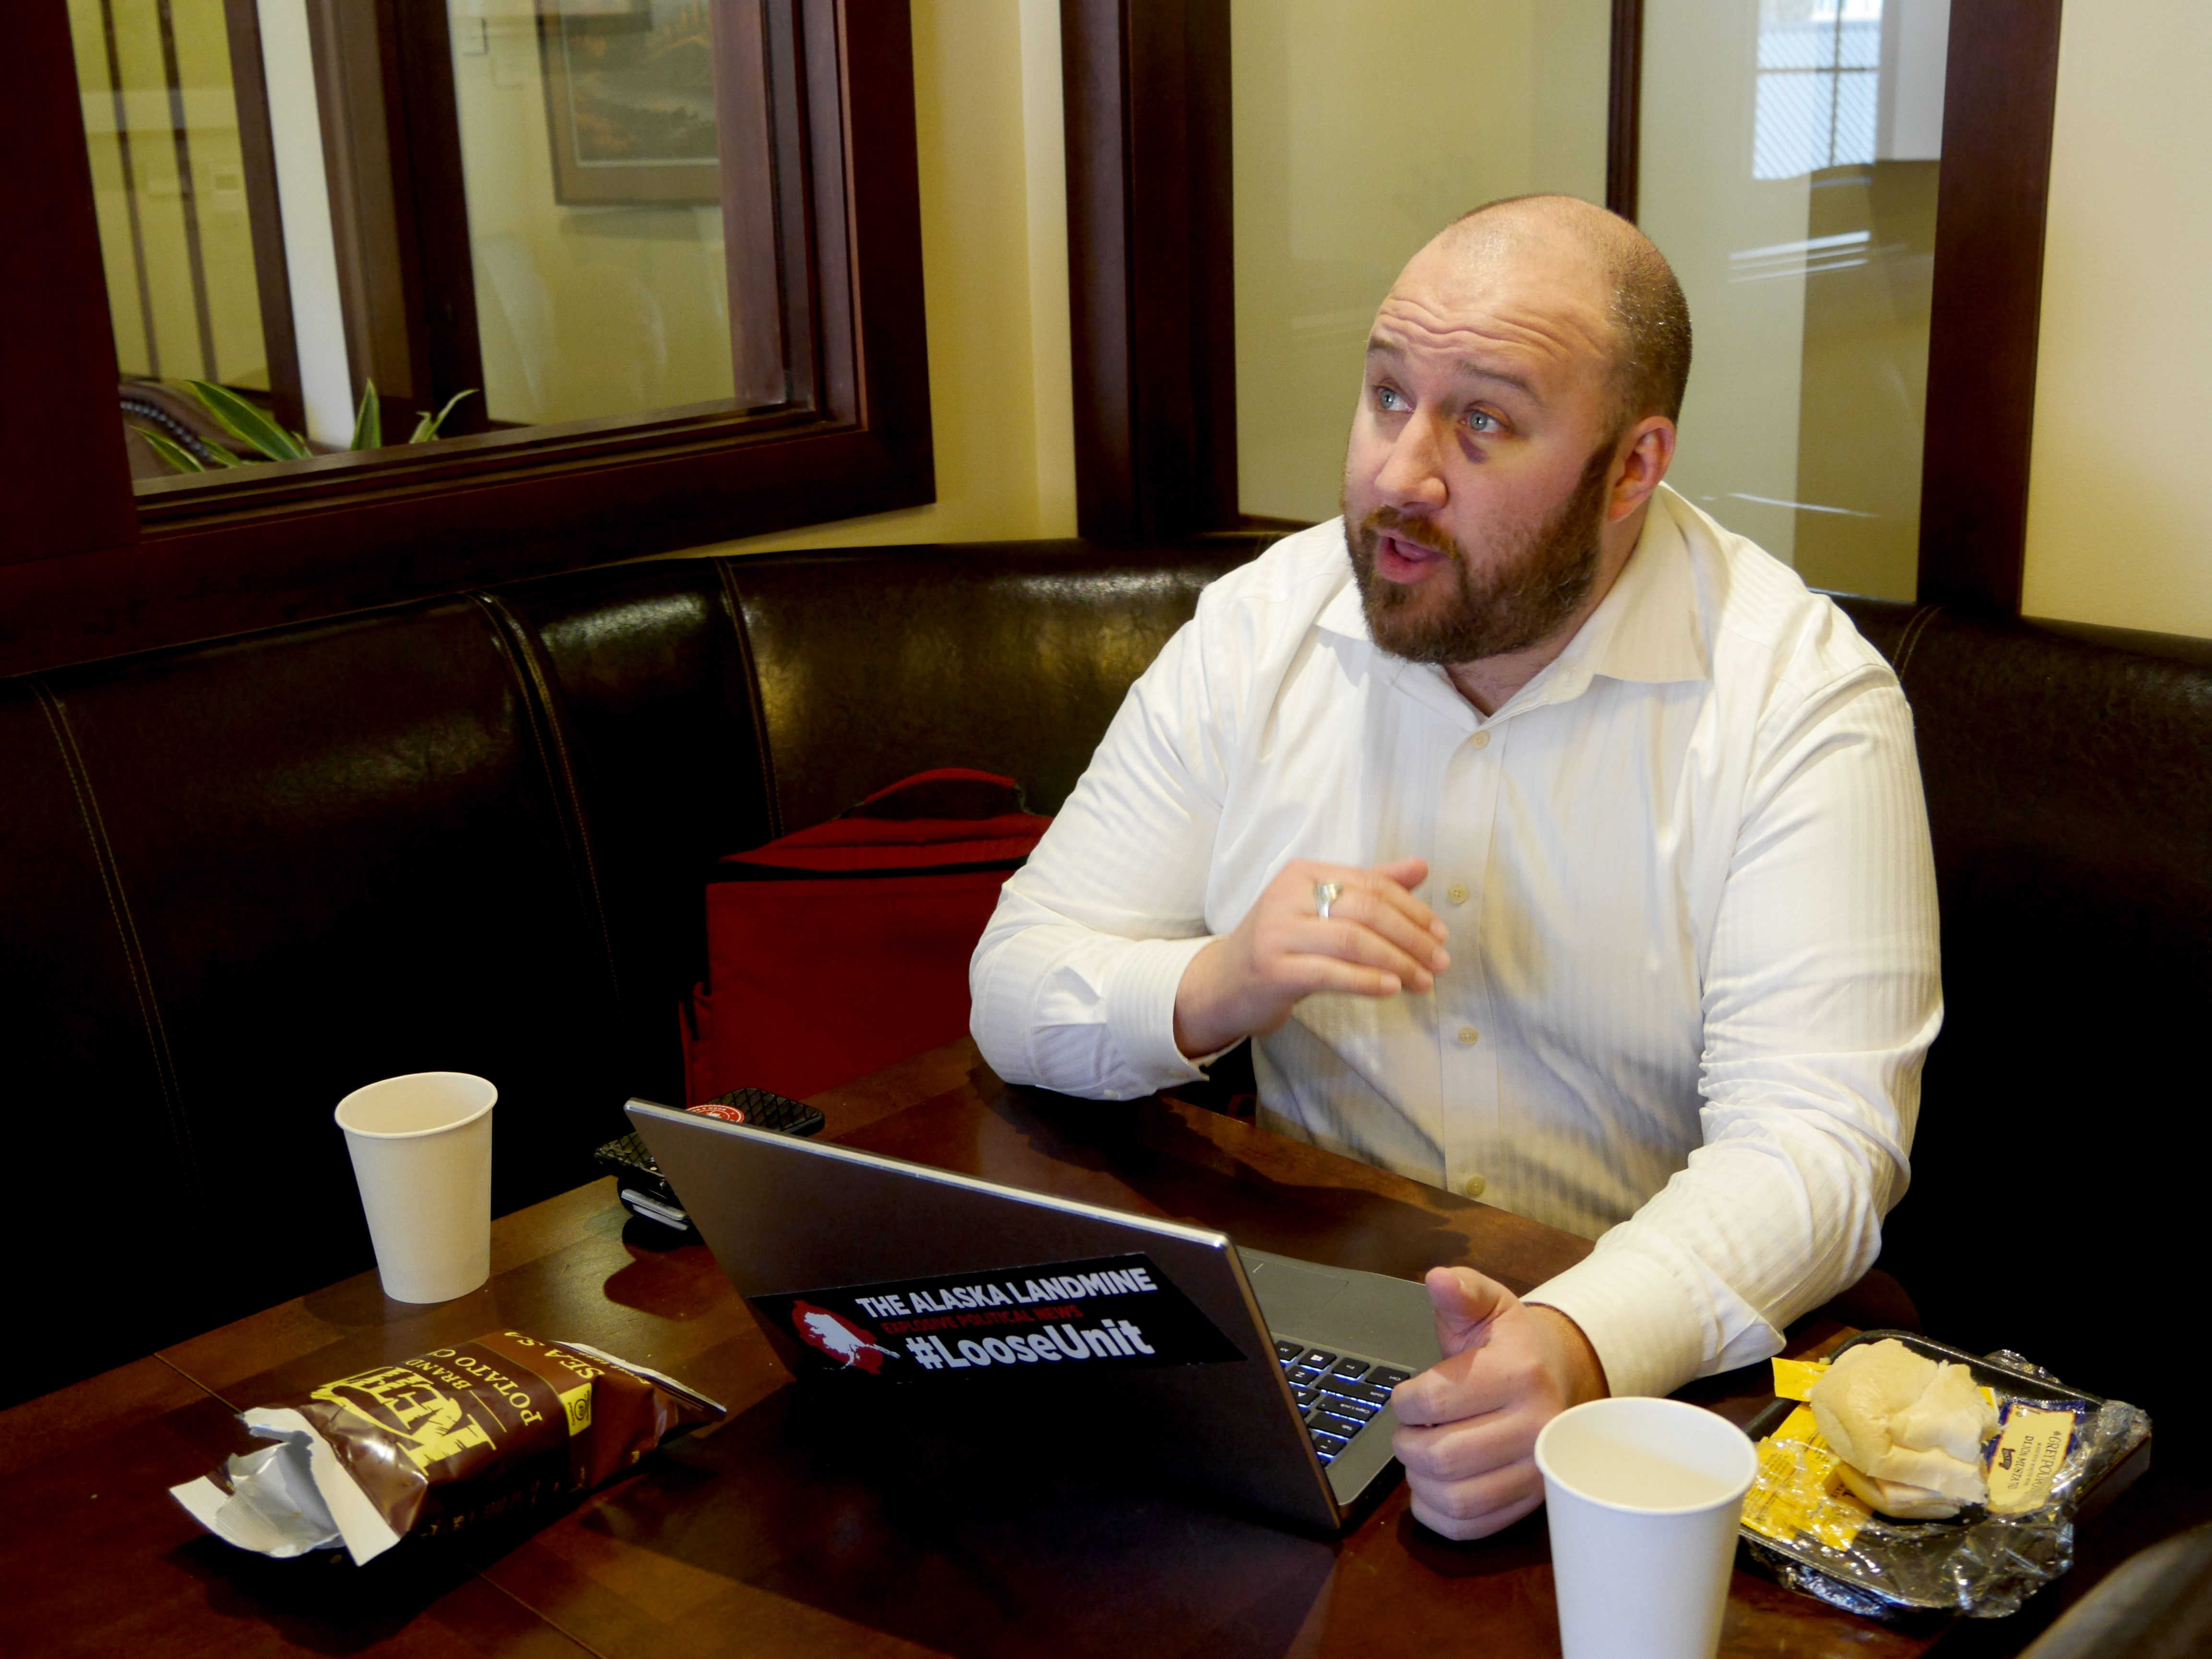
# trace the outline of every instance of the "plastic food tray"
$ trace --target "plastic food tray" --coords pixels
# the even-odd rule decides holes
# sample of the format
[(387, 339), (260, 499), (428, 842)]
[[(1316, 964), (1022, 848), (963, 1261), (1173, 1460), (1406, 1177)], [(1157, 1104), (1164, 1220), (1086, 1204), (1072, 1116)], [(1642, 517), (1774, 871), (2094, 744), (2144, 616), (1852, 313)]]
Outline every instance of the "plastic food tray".
[[(1877, 1515), (1844, 1547), (1831, 1547), (1802, 1533), (1788, 1544), (1744, 1528), (1741, 1535), (1751, 1558), (1786, 1583), (1852, 1612), (1882, 1619), (1923, 1612), (1994, 1618), (2012, 1613), (2039, 1586), (2061, 1576), (2073, 1565), (2073, 1523), (2087, 1498), (2150, 1437), (2150, 1420), (2140, 1408), (2069, 1387), (2014, 1352), (1975, 1356), (1911, 1333), (1879, 1329), (1861, 1334), (1838, 1347), (1831, 1360), (1856, 1346), (1891, 1339), (1931, 1359), (1961, 1364), (1995, 1395), (2001, 1419), (2015, 1401), (2039, 1409), (2070, 1408), (2078, 1419), (2070, 1444), (2046, 1503), (2025, 1515), (1996, 1516), (1977, 1505), (1944, 1521), (1900, 1521)], [(1754, 1442), (1762, 1441), (1783, 1424), (1799, 1402), (1778, 1399), (1746, 1426)]]

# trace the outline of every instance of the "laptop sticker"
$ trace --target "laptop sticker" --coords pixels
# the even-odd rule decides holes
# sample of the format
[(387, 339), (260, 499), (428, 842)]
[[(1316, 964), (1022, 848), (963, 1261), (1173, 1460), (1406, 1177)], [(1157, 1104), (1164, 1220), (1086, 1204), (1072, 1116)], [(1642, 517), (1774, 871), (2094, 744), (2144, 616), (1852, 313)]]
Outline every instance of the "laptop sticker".
[(770, 1325), (789, 1331), (802, 1346), (803, 1369), (818, 1373), (857, 1374), (896, 1382), (1030, 1370), (1095, 1375), (1104, 1370), (1228, 1362), (1245, 1357), (1143, 1253), (753, 1297), (750, 1304)]

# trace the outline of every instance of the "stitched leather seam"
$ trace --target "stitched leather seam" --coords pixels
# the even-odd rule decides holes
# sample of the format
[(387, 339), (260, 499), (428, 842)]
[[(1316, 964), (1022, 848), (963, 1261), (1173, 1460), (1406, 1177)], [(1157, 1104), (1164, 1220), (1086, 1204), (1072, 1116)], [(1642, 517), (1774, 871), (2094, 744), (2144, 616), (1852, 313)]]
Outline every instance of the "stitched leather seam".
[(749, 695), (748, 702), (764, 793), (764, 802), (769, 819), (769, 840), (777, 839), (786, 833), (757, 664), (744, 619), (744, 607), (732, 574), (732, 558), (719, 555), (714, 559), (730, 613), (732, 629), (746, 676)]
[(118, 939), (170, 1121), (171, 1132), (192, 1176), (197, 1180), (198, 1160), (175, 1075), (174, 1066), (144, 955), (89, 775), (63, 706), (41, 675), (25, 676), (34, 690), (69, 778)]
[(1923, 606), (1909, 620), (1900, 641), (1894, 669), (1901, 685), (1911, 658), (1920, 641), (1942, 608), (1940, 605)]
[(490, 592), (477, 591), (468, 596), (485, 611), (521, 667), (530, 700), (526, 720), (548, 778), (555, 782), (563, 809), (563, 830), (581, 869), (592, 902), (610, 979), (617, 1001), (621, 1000), (621, 979), (597, 869), (593, 847), (564, 733), (561, 730), (552, 687), (535, 650), (535, 640), (504, 602)]

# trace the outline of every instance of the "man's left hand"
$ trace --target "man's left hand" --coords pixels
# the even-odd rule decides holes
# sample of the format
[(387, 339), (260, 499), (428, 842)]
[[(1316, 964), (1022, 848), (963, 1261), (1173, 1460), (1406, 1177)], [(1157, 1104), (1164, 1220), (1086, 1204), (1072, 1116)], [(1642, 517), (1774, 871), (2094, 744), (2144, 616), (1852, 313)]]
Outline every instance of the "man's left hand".
[(1533, 1458), (1535, 1437), (1547, 1421), (1568, 1407), (1608, 1393), (1602, 1366), (1580, 1328), (1555, 1309), (1523, 1304), (1502, 1285), (1466, 1267), (1432, 1268), (1425, 1281), (1434, 1306), (1442, 1362), (1397, 1387), (1391, 1401), (1400, 1421), (1392, 1445), (1406, 1470), (1414, 1516), (1446, 1537), (1465, 1540), (1487, 1536), (1533, 1511), (1543, 1500), (1542, 1481)]

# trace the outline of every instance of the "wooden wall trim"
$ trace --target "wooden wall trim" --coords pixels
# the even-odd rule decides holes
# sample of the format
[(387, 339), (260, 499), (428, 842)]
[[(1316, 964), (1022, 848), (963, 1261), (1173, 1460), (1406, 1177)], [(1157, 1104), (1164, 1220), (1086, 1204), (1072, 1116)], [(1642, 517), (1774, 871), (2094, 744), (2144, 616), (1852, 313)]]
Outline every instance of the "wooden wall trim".
[(1085, 536), (1109, 540), (1233, 528), (1237, 522), (1229, 0), (1060, 0), (1079, 526)]
[(8, 323), (0, 331), (0, 453), (8, 457), (8, 486), (0, 494), (0, 563), (130, 544), (138, 536), (118, 398), (118, 378), (68, 7), (43, 3), (15, 9), (10, 19), (8, 94), (0, 100), (0, 152), (10, 157), (4, 204), (7, 231), (0, 235), (0, 295), (8, 296)]
[(1632, 222), (1638, 218), (1640, 167), (1640, 103), (1644, 19), (1644, 0), (1613, 0), (1610, 39), (1606, 207)]
[(2021, 606), (2040, 317), (2040, 294), (2058, 62), (2061, 0), (1952, 0), (1931, 309), (1917, 588), (1921, 602), (2015, 616)]
[(911, 456), (872, 432), (850, 430), (677, 455), (651, 455), (600, 471), (570, 466), (533, 476), (483, 478), (470, 489), (404, 492), (321, 515), (283, 514), (186, 525), (135, 546), (0, 568), (0, 677), (707, 544), (726, 537), (732, 501), (745, 503), (748, 526), (767, 531), (911, 506), (932, 497), (926, 473), (918, 482)]

